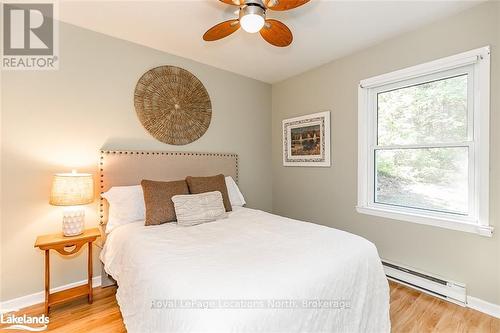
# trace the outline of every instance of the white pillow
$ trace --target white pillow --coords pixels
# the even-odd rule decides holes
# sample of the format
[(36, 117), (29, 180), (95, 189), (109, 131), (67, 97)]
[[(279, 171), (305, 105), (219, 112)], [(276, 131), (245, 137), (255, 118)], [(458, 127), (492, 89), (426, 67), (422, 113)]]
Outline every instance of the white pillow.
[(145, 207), (142, 187), (139, 184), (134, 186), (119, 186), (113, 187), (102, 195), (109, 203), (108, 221), (106, 225), (106, 233), (108, 233), (118, 226), (138, 221), (145, 220)]
[(220, 191), (215, 191), (198, 194), (184, 195), (176, 195), (171, 198), (174, 204), (177, 221), (178, 225), (188, 226), (192, 226), (208, 222), (212, 222), (226, 217), (227, 216), (223, 201), (222, 195)]
[(232, 206), (243, 206), (247, 203), (246, 202), (238, 186), (235, 182), (231, 176), (227, 176), (226, 178), (225, 176), (225, 181), (228, 192), (229, 199)]

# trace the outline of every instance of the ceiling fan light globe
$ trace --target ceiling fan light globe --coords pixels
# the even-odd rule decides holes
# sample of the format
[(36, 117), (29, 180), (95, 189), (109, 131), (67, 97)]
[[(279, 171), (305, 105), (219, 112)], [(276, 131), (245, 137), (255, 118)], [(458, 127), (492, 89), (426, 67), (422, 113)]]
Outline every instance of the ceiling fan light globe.
[(242, 16), (240, 19), (240, 24), (243, 29), (244, 30), (249, 33), (256, 33), (260, 31), (264, 26), (265, 22), (265, 20), (261, 15), (255, 14), (249, 14)]

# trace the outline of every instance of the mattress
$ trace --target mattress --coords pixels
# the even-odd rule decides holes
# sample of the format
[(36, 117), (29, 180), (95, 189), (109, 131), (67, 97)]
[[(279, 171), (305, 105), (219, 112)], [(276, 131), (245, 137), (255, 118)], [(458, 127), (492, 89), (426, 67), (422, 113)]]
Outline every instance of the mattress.
[(226, 219), (191, 227), (183, 227), (173, 223), (145, 227), (143, 222), (131, 223), (117, 228), (109, 234), (101, 255), (105, 269), (118, 282), (117, 299), (128, 332), (390, 332), (389, 287), (375, 246), (367, 240), (352, 234), (324, 226), (290, 219), (248, 208), (238, 208)]

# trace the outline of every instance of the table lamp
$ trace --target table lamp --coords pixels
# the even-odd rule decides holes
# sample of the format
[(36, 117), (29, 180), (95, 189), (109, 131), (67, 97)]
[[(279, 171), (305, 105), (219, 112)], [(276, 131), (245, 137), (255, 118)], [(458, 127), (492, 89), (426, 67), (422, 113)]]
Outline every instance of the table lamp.
[(62, 173), (54, 175), (51, 189), (50, 204), (56, 206), (65, 206), (63, 215), (62, 230), (64, 236), (75, 236), (84, 232), (85, 209), (81, 206), (94, 202), (94, 182), (91, 174), (79, 173), (74, 171), (71, 173)]

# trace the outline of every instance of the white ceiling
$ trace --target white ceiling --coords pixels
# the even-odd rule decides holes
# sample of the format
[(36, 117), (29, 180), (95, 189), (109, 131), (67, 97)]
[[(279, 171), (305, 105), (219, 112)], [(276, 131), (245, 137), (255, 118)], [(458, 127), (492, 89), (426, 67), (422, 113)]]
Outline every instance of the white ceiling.
[(476, 5), (478, 1), (342, 1), (314, 0), (303, 6), (287, 12), (278, 12), (268, 11), (268, 18), (278, 18), (290, 27), (294, 35), (294, 42), (290, 47), (282, 49), (271, 46), (261, 38), (259, 34), (249, 34), (241, 30), (222, 40), (208, 43), (202, 40), (202, 36), (207, 29), (221, 21), (235, 18), (234, 11), (238, 8), (213, 0), (113, 1), (76, 1), (68, 0), (60, 3), (59, 14), (62, 21), (197, 61), (269, 83), (277, 82), (356, 51)]

